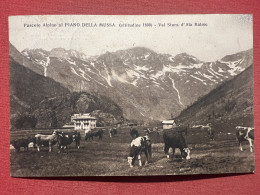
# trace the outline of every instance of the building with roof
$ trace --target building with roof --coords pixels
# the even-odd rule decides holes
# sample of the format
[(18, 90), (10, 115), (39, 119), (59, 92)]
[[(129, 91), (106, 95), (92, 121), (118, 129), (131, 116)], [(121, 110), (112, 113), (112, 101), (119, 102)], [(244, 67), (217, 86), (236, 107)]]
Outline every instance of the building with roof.
[(85, 134), (95, 128), (96, 128), (96, 124), (97, 120), (96, 118), (91, 116), (90, 113), (84, 113), (82, 114), (73, 114), (75, 115), (71, 116), (71, 120), (74, 124), (74, 130), (84, 130), (85, 132)]
[(170, 119), (171, 120), (166, 120), (162, 121), (163, 127), (163, 129), (170, 129), (177, 126), (176, 125), (176, 124), (174, 120)]

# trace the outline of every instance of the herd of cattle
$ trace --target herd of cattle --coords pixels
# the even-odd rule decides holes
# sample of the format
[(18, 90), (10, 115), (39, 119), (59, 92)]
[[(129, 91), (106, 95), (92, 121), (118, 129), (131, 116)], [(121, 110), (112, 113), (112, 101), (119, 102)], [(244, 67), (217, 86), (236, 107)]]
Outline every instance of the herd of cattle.
[[(79, 149), (80, 145), (81, 137), (80, 132), (76, 131), (70, 132), (65, 132), (54, 130), (51, 135), (36, 134), (33, 138), (29, 137), (25, 139), (18, 139), (11, 142), (11, 145), (19, 152), (22, 146), (27, 152), (29, 147), (37, 148), (39, 152), (41, 147), (49, 147), (49, 152), (51, 152), (53, 145), (57, 144), (58, 152), (60, 152), (63, 150), (68, 149), (69, 145), (75, 142), (76, 148)], [(142, 166), (142, 161), (141, 157), (143, 152), (146, 158), (144, 163), (149, 163), (152, 156), (152, 143), (150, 137), (150, 133), (155, 133), (159, 135), (159, 132), (157, 128), (153, 129), (145, 129), (146, 135), (144, 136), (140, 136), (137, 130), (131, 127), (130, 132), (130, 136), (132, 137), (132, 141), (130, 145), (130, 154), (128, 158), (129, 167), (133, 167), (136, 159), (140, 160), (139, 161), (139, 166)], [(163, 132), (164, 151), (168, 158), (173, 158), (176, 147), (180, 150), (182, 159), (190, 159), (190, 150), (187, 145), (185, 138), (185, 135), (187, 135), (188, 129), (186, 126), (176, 127), (176, 128)], [(242, 144), (243, 141), (248, 141), (250, 146), (250, 151), (253, 152), (254, 128), (248, 127), (236, 126), (236, 135), (239, 145), (241, 151), (243, 151)], [(98, 137), (101, 141), (105, 130), (99, 129), (99, 130), (86, 133), (85, 140), (93, 139), (93, 137)], [(200, 125), (194, 126), (190, 128), (200, 128), (207, 131), (210, 140), (214, 140), (214, 136), (215, 134), (211, 127), (211, 124), (204, 125), (206, 126)], [(109, 135), (111, 138), (117, 135), (117, 129), (112, 127), (109, 131)]]

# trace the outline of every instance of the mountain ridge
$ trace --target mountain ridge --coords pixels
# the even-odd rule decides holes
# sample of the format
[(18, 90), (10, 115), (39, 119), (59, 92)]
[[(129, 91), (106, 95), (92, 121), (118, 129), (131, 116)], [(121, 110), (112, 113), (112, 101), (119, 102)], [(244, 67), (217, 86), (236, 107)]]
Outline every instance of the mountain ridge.
[[(23, 55), (29, 60), (33, 61), (35, 66), (38, 66), (44, 69), (44, 75), (53, 79), (60, 83), (71, 91), (86, 91), (90, 93), (97, 93), (108, 97), (118, 103), (123, 110), (125, 118), (134, 119), (138, 118), (151, 120), (169, 118), (172, 114), (176, 116), (186, 107), (196, 100), (201, 96), (205, 95), (221, 83), (233, 78), (233, 77), (246, 69), (253, 61), (252, 50), (242, 52), (238, 55), (231, 55), (227, 58), (224, 57), (220, 60), (213, 62), (203, 62), (188, 54), (184, 53), (173, 56), (166, 54), (159, 54), (147, 48), (141, 47), (136, 47), (124, 50), (119, 50), (115, 52), (107, 52), (99, 56), (84, 59), (75, 57), (63, 58), (48, 56), (42, 59)], [(38, 56), (32, 54), (30, 56)]]

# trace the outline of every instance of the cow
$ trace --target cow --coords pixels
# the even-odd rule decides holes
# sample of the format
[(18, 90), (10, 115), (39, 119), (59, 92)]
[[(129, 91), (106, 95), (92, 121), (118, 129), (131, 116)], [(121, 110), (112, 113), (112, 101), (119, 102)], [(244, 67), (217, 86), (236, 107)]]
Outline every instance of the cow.
[(138, 137), (139, 137), (139, 133), (138, 132), (135, 128), (131, 128), (130, 131), (130, 136), (134, 139)]
[(73, 141), (73, 135), (71, 134), (66, 134), (63, 132), (62, 132), (58, 134), (57, 141), (57, 146), (59, 150), (59, 154), (61, 151), (61, 149), (66, 149), (68, 148), (68, 144), (69, 146)]
[(21, 138), (23, 139), (18, 139), (11, 142), (11, 144), (15, 149), (18, 153), (19, 152), (21, 147), (25, 148), (23, 149), (27, 151), (28, 151), (28, 146), (31, 141), (30, 138), (25, 138), (27, 139)]
[(53, 130), (55, 131), (50, 135), (36, 134), (35, 136), (35, 140), (38, 152), (39, 150), (40, 152), (40, 146), (49, 146), (49, 152), (53, 151), (52, 150), (52, 145), (55, 145), (57, 142), (57, 137), (58, 133), (57, 130)]
[(189, 159), (190, 159), (190, 150), (187, 146), (186, 142), (182, 134), (177, 132), (169, 131), (165, 132), (164, 132), (163, 136), (164, 144), (165, 142), (164, 151), (167, 156), (167, 158), (170, 158), (169, 151), (170, 147), (171, 148), (173, 149), (173, 153), (172, 157), (174, 156), (175, 150), (176, 148), (180, 149), (182, 158)]
[(116, 128), (112, 128), (109, 130), (109, 134), (111, 138), (115, 136), (116, 134), (117, 136), (117, 129)]
[(73, 130), (75, 131), (69, 132), (58, 132), (59, 135), (68, 136), (66, 137), (71, 136), (73, 141), (74, 142), (75, 142), (76, 147), (78, 150), (80, 146), (80, 142), (81, 138), (80, 132)]
[(240, 148), (241, 151), (243, 151), (242, 145), (242, 141), (248, 141), (250, 146), (250, 152), (253, 152), (253, 145), (252, 141), (254, 140), (254, 128), (250, 127), (248, 127), (236, 126), (236, 135)]
[(73, 141), (74, 141), (76, 145), (76, 149), (77, 147), (79, 150), (81, 137), (80, 132), (74, 131), (72, 135)]
[(140, 136), (134, 139), (133, 139), (130, 145), (130, 154), (128, 158), (128, 162), (131, 168), (132, 168), (135, 162), (136, 158), (138, 158), (139, 162), (139, 166), (142, 166), (141, 154), (144, 152), (146, 157), (146, 162), (144, 163), (149, 163), (149, 162), (151, 158), (151, 141), (149, 137), (147, 136)]
[(87, 133), (86, 132), (85, 139), (86, 140), (87, 140), (91, 138), (92, 138), (93, 141), (93, 137), (99, 137), (99, 140), (102, 140), (104, 132), (103, 130), (99, 130), (97, 131), (91, 131)]
[(202, 131), (206, 131), (210, 140), (214, 140), (215, 134), (215, 133), (211, 126), (212, 126), (211, 123), (206, 124), (208, 125), (197, 125), (192, 127), (195, 128), (199, 128), (197, 127), (201, 128)]
[(156, 126), (154, 129), (150, 128), (148, 128), (144, 130), (146, 133), (146, 135), (157, 134), (155, 135), (159, 136), (158, 128)]
[(186, 136), (188, 133), (188, 127), (183, 125), (179, 125), (175, 127), (173, 127), (173, 131), (177, 132), (178, 133), (184, 135), (182, 136)]

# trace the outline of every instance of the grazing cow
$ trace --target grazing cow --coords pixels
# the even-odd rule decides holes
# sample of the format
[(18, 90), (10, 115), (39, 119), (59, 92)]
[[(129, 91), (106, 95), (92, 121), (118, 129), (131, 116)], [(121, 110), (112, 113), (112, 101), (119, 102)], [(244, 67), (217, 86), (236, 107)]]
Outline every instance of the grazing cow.
[(254, 128), (248, 127), (237, 126), (236, 129), (236, 136), (239, 143), (240, 149), (242, 152), (243, 150), (242, 145), (242, 141), (248, 141), (250, 146), (250, 152), (253, 152), (253, 145), (252, 141), (254, 140)]
[(25, 148), (23, 149), (27, 151), (28, 151), (28, 146), (31, 141), (30, 138), (26, 138), (28, 139), (20, 139), (12, 141), (11, 144), (16, 150), (18, 152), (19, 152), (21, 147)]
[(149, 137), (148, 136), (144, 136), (142, 137), (138, 137), (136, 138), (131, 142), (130, 155), (128, 158), (128, 162), (130, 166), (130, 167), (134, 167), (133, 166), (135, 162), (136, 158), (138, 158), (139, 162), (139, 166), (142, 166), (141, 154), (144, 152), (146, 157), (146, 163), (149, 163), (149, 161), (151, 157), (151, 142)]
[(52, 149), (52, 145), (55, 145), (57, 142), (57, 134), (58, 134), (57, 130), (55, 130), (52, 135), (47, 135), (37, 134), (35, 135), (36, 141), (37, 150), (40, 151), (40, 146), (49, 146), (49, 151), (50, 153)]
[(115, 137), (113, 136), (117, 135), (117, 129), (115, 128), (111, 128), (109, 131), (110, 137)]
[(99, 140), (102, 140), (104, 132), (103, 130), (99, 130), (97, 131), (91, 131), (87, 133), (86, 132), (85, 139), (86, 140), (87, 140), (91, 138), (92, 138), (93, 141), (93, 137), (99, 137)]
[(171, 148), (173, 149), (173, 153), (172, 158), (174, 155), (176, 147), (180, 149), (182, 158), (189, 159), (190, 159), (190, 151), (182, 134), (181, 134), (177, 132), (168, 131), (163, 134), (164, 143), (165, 143), (164, 151), (167, 156), (167, 158), (170, 158), (169, 151), (170, 147)]

